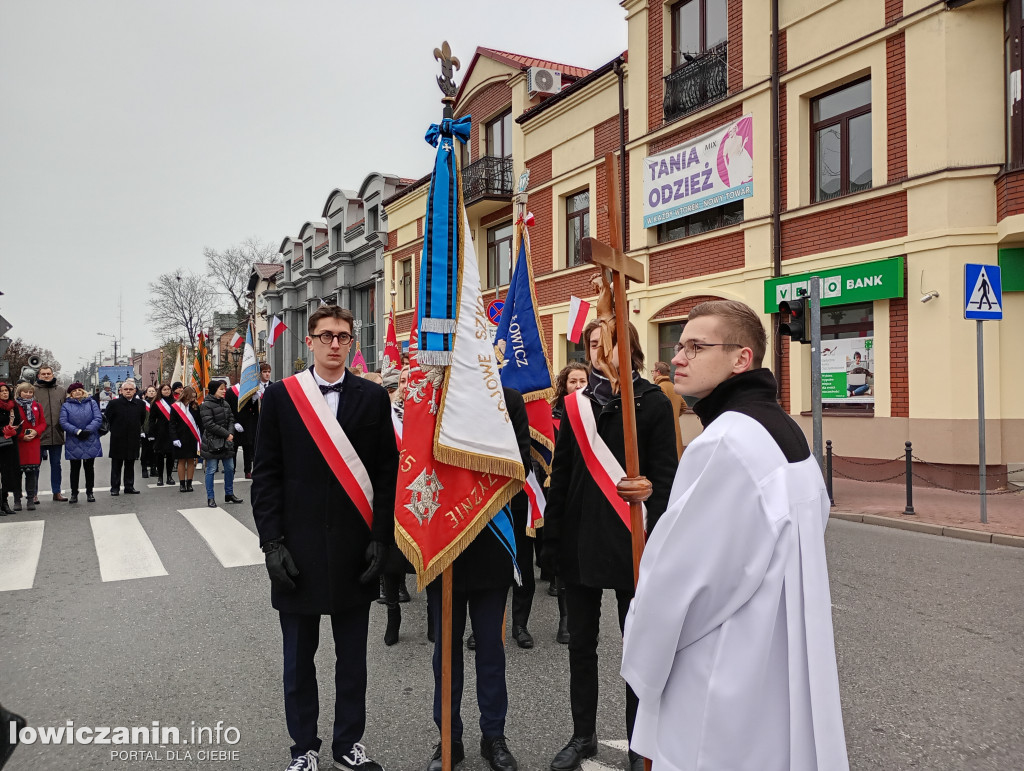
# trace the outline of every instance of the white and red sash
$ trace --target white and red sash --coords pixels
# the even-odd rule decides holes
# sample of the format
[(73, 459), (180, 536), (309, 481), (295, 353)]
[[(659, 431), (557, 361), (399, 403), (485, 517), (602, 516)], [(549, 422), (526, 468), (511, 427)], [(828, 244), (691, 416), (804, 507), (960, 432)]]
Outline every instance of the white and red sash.
[(324, 396), (320, 391), (311, 371), (307, 369), (282, 381), (297, 410), (302, 421), (322, 453), (331, 470), (369, 527), (373, 526), (373, 488), (368, 474), (362, 462), (337, 419), (331, 412)]
[(169, 422), (171, 415), (171, 406), (161, 397), (156, 400), (157, 407), (163, 415)]
[[(565, 416), (568, 420), (582, 452), (586, 464), (599, 488), (627, 528), (631, 533), (631, 520), (629, 504), (617, 494), (617, 483), (627, 475), (609, 447), (598, 434), (596, 421), (589, 400), (581, 396), (580, 390), (566, 396), (564, 400)], [(646, 522), (646, 507), (644, 507), (644, 517)]]
[(185, 405), (180, 402), (175, 402), (173, 409), (179, 416), (194, 436), (198, 446), (201, 441), (200, 433), (199, 429), (191, 412)]
[(532, 529), (535, 535), (536, 528), (542, 527), (546, 504), (542, 486), (535, 472), (531, 469), (522, 490), (526, 493), (529, 503), (529, 509), (527, 523), (528, 535)]
[(143, 399), (143, 402), (147, 413), (149, 413), (151, 409), (151, 405), (148, 401), (148, 400)]
[(391, 414), (397, 447), (400, 449), (402, 445), (403, 429), (403, 421), (399, 416), (394, 403), (391, 404)]

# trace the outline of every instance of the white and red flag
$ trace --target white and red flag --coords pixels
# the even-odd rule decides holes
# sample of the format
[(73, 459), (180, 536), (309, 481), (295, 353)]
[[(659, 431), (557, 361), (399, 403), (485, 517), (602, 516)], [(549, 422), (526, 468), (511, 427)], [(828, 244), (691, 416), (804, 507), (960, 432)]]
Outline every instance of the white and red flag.
[(386, 332), (385, 344), (383, 352), (382, 372), (392, 368), (399, 368), (401, 365), (401, 353), (398, 345), (394, 319), (394, 310), (392, 309), (389, 314)]
[(268, 338), (268, 345), (273, 346), (278, 338), (287, 328), (283, 321), (276, 315), (272, 318)]
[(567, 335), (568, 339), (574, 343), (579, 343), (582, 332), (586, 324), (587, 317), (589, 313), (591, 305), (590, 303), (576, 296), (571, 296)]
[(245, 339), (236, 329), (230, 342), (230, 347), (235, 348), (241, 347), (244, 343)]

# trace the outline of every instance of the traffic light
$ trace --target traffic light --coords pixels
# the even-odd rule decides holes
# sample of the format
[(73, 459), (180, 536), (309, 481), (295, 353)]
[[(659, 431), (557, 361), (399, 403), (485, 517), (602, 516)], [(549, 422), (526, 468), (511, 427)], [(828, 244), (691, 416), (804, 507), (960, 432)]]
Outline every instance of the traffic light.
[(779, 302), (780, 323), (779, 328), (779, 334), (789, 336), (793, 341), (797, 341), (803, 344), (810, 344), (810, 327), (806, 314), (808, 303), (807, 298), (802, 298)]

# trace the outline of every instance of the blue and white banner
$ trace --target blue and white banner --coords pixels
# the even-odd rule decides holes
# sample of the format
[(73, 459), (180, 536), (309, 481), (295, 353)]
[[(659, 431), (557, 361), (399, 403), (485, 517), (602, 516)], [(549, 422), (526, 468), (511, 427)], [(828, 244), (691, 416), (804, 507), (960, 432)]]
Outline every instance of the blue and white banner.
[(255, 355), (252, 336), (252, 328), (248, 327), (246, 331), (242, 364), (242, 370), (239, 383), (238, 400), (239, 409), (257, 392), (259, 385), (259, 364)]
[(465, 237), (461, 212), (461, 193), (457, 163), (457, 142), (466, 143), (470, 136), (471, 121), (468, 115), (455, 120), (447, 118), (429, 128), (424, 139), (438, 149), (429, 189), (425, 222), (424, 247), (419, 274), (417, 313), (417, 326), (419, 333), (419, 363), (432, 366), (447, 366), (452, 363), (457, 314), (461, 245)]
[(644, 160), (644, 228), (649, 227), (750, 197), (753, 193), (753, 122), (751, 114), (692, 140)]

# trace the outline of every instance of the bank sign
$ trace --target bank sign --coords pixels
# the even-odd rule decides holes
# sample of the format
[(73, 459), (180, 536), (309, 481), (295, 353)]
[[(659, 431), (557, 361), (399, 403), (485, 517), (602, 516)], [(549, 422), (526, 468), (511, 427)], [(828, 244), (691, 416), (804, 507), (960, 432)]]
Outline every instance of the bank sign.
[(819, 271), (766, 280), (764, 286), (765, 313), (776, 313), (780, 302), (798, 298), (802, 289), (809, 295), (809, 280), (815, 274), (822, 279), (821, 305), (824, 307), (904, 297), (904, 256), (834, 268), (825, 268)]
[(644, 224), (646, 228), (753, 196), (753, 122), (750, 114), (690, 141), (644, 160)]

